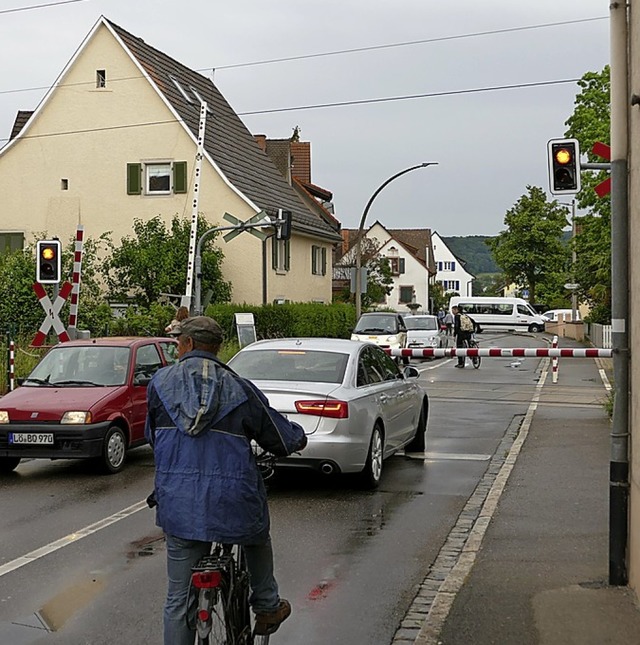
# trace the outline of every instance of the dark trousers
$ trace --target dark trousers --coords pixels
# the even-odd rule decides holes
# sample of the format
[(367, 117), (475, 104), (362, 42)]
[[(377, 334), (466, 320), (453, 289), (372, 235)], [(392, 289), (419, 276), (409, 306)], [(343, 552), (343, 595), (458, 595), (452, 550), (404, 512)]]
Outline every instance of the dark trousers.
[[(459, 331), (456, 337), (456, 347), (461, 348), (465, 347), (465, 343), (471, 340), (471, 333), (467, 332)], [(458, 365), (464, 366), (465, 362), (465, 356), (458, 356)]]

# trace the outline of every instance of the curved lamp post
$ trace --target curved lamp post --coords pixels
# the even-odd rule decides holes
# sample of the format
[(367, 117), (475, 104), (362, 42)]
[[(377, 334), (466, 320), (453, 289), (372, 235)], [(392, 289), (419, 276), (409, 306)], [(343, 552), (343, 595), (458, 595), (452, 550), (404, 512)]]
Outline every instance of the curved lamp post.
[(405, 174), (414, 170), (432, 165), (437, 165), (437, 162), (426, 162), (405, 169), (390, 177), (380, 185), (370, 198), (363, 212), (359, 227), (357, 236), (356, 257), (356, 286), (355, 290), (356, 296), (356, 320), (360, 319), (361, 311), (361, 260), (362, 248), (361, 244), (363, 231), (366, 218), (373, 202), (380, 192), (390, 183), (397, 178)]

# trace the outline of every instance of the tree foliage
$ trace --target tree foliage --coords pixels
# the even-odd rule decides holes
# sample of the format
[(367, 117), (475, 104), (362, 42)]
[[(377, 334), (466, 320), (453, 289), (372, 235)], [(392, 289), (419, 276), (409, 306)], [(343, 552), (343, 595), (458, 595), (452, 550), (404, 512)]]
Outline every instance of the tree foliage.
[(562, 240), (562, 231), (567, 225), (567, 209), (555, 202), (549, 203), (545, 193), (540, 187), (527, 186), (528, 194), (522, 196), (518, 202), (506, 213), (504, 221), (507, 229), (487, 242), (492, 251), (497, 264), (501, 267), (507, 279), (528, 289), (530, 302), (536, 302), (538, 288), (553, 277), (557, 273), (566, 270), (570, 252)]
[[(577, 235), (574, 242), (576, 254), (575, 280), (580, 286), (578, 293), (580, 299), (588, 302), (592, 309), (590, 318), (596, 322), (609, 322), (611, 314), (611, 243), (610, 226), (611, 208), (610, 196), (598, 197), (593, 188), (609, 175), (604, 171), (596, 173), (582, 173), (582, 189), (578, 196), (577, 204), (579, 208), (588, 210), (588, 214), (577, 219)], [(574, 114), (565, 122), (568, 127), (566, 135), (578, 139), (582, 151), (586, 154), (589, 161), (603, 161), (591, 152), (594, 142), (610, 143), (610, 68), (606, 65), (602, 72), (587, 72), (578, 83), (582, 91), (576, 97)]]
[[(112, 247), (112, 253), (105, 263), (105, 275), (111, 298), (126, 301), (132, 301), (136, 304), (148, 308), (164, 294), (184, 294), (185, 286), (191, 224), (189, 220), (174, 217), (168, 229), (159, 216), (146, 221), (135, 219), (133, 225), (134, 235), (123, 238), (119, 247)], [(222, 251), (213, 245), (215, 234), (206, 240), (202, 247), (201, 261), (202, 277), (202, 294), (212, 290), (211, 302), (229, 302), (231, 293), (231, 284), (222, 278), (221, 265), (223, 257)], [(211, 227), (203, 218), (199, 218), (197, 235), (198, 239)]]

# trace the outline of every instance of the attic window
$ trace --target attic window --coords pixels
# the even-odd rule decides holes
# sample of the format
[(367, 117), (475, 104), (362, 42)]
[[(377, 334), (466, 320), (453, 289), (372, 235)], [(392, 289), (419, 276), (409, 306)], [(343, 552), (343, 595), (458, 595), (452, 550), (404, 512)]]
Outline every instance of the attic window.
[(187, 92), (180, 83), (174, 76), (170, 75), (169, 77), (182, 96), (186, 102), (191, 104), (193, 103), (193, 99)]
[(99, 69), (97, 70), (96, 71), (96, 88), (105, 88), (106, 86), (106, 70), (104, 69)]

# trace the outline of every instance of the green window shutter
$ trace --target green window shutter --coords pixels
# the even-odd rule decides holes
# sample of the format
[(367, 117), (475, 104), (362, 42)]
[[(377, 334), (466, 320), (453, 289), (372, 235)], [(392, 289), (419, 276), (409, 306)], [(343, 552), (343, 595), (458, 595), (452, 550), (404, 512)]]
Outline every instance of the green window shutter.
[(272, 254), (272, 268), (277, 271), (278, 265), (278, 240), (274, 237), (271, 238)]
[(188, 186), (187, 183), (187, 161), (178, 161), (173, 163), (173, 190), (175, 194), (187, 193)]
[(312, 259), (312, 275), (315, 275), (317, 271), (316, 260), (317, 246), (313, 245), (311, 249), (312, 251), (311, 261)]
[(405, 272), (405, 259), (403, 258), (399, 258), (399, 272), (400, 274), (404, 274)]
[(127, 195), (138, 195), (142, 193), (142, 164), (138, 163), (127, 163)]
[(322, 247), (321, 253), (322, 263), (322, 270), (321, 274), (324, 276), (327, 272), (327, 251), (326, 247)]
[(285, 270), (288, 271), (290, 270), (290, 240), (285, 240)]

